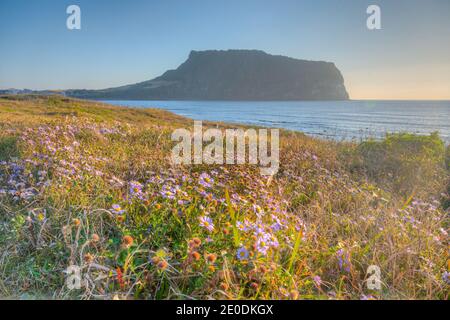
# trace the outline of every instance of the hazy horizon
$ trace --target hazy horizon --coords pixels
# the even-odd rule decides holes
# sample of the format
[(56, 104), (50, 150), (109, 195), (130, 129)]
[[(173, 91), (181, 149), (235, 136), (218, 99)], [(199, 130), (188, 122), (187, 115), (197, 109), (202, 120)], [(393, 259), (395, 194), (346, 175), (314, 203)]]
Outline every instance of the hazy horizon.
[[(299, 59), (334, 62), (343, 75), (351, 100), (450, 100), (450, 42), (444, 40), (450, 38), (450, 2), (446, 0), (419, 1), (386, 1), (350, 0), (343, 3), (336, 0), (308, 1), (276, 0), (216, 1), (194, 0), (188, 3), (174, 0), (158, 1), (135, 1), (127, 3), (115, 0), (79, 1), (58, 1), (44, 0), (38, 2), (3, 0), (0, 4), (0, 35), (3, 45), (0, 51), (0, 89), (25, 88), (34, 90), (101, 89), (131, 84), (153, 79), (170, 69), (175, 69), (186, 60), (191, 50), (258, 49), (274, 55), (281, 55)], [(82, 15), (82, 30), (67, 30), (66, 25), (66, 8), (72, 4), (80, 5)], [(381, 7), (382, 30), (368, 30), (366, 26), (367, 7), (374, 3)]]

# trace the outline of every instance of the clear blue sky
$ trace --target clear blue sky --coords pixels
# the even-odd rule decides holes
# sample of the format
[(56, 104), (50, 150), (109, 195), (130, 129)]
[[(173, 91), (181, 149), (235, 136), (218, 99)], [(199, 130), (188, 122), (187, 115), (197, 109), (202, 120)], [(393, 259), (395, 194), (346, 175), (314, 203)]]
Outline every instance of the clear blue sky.
[[(62, 89), (71, 88), (104, 88), (147, 80), (176, 67), (185, 60), (191, 50), (220, 49), (260, 49), (273, 54), (280, 54), (303, 59), (333, 61), (342, 72), (352, 98), (373, 98), (450, 99), (450, 0), (190, 0), (52, 0), (0, 0), (0, 88)], [(72, 4), (80, 5), (82, 13), (82, 30), (69, 31), (66, 27), (66, 7)], [(366, 7), (371, 4), (381, 5), (382, 30), (371, 31), (366, 28)]]

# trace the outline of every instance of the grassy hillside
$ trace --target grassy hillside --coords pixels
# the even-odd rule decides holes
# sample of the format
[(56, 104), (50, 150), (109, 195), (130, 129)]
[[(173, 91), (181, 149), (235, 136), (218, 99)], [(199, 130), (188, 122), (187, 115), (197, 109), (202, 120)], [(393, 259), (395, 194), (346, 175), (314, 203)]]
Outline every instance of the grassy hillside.
[[(58, 97), (0, 97), (0, 297), (78, 299), (205, 299), (212, 298), (235, 299), (448, 299), (448, 210), (448, 172), (445, 146), (438, 136), (391, 135), (381, 142), (369, 141), (360, 145), (329, 142), (311, 138), (299, 133), (283, 131), (281, 135), (280, 170), (272, 179), (263, 178), (256, 166), (171, 166), (170, 159), (172, 130), (182, 127), (192, 128), (192, 121), (161, 110), (138, 110)], [(83, 280), (80, 289), (69, 290), (66, 282), (67, 268), (72, 265), (80, 266)], [(380, 266), (382, 290), (369, 290), (366, 285), (367, 270), (370, 265)]]

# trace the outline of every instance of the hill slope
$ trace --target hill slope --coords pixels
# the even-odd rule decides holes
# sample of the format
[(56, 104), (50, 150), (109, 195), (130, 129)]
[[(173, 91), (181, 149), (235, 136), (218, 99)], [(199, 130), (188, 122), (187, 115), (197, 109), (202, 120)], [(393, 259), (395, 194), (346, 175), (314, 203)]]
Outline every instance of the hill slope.
[[(448, 299), (448, 213), (436, 200), (448, 178), (448, 171), (443, 172), (443, 161), (429, 162), (443, 156), (442, 144), (436, 137), (392, 136), (381, 142), (369, 141), (360, 145), (332, 142), (311, 138), (296, 132), (280, 131), (280, 171), (270, 179), (261, 176), (257, 165), (197, 165), (175, 166), (170, 163), (173, 130), (181, 128), (191, 129), (192, 121), (161, 110), (122, 108), (99, 103), (54, 96), (0, 96), (0, 297), (71, 299), (285, 299)], [(373, 264), (381, 269), (382, 291), (367, 289), (368, 269)], [(78, 266), (86, 282), (77, 290), (67, 286), (68, 266)], [(389, 182), (404, 182), (415, 190), (402, 195)], [(205, 127), (216, 127), (216, 123), (205, 123)], [(228, 124), (218, 124), (224, 130)]]

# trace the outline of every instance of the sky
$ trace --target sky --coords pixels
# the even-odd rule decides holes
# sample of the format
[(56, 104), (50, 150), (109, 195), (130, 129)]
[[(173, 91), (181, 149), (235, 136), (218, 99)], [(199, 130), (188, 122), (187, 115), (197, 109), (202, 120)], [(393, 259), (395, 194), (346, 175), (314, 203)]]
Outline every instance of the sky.
[[(174, 69), (186, 60), (191, 50), (226, 49), (259, 49), (271, 54), (279, 54), (301, 59), (330, 61), (335, 63), (344, 76), (346, 87), (352, 99), (423, 99), (450, 100), (450, 0), (201, 0), (38, 0), (0, 0), (0, 88), (59, 89), (99, 89), (134, 83), (151, 79), (170, 69)], [(81, 9), (81, 30), (69, 30), (66, 26), (67, 15), (66, 8), (70, 5), (78, 5)], [(381, 9), (381, 30), (369, 30), (366, 25), (368, 5), (377, 4)]]

